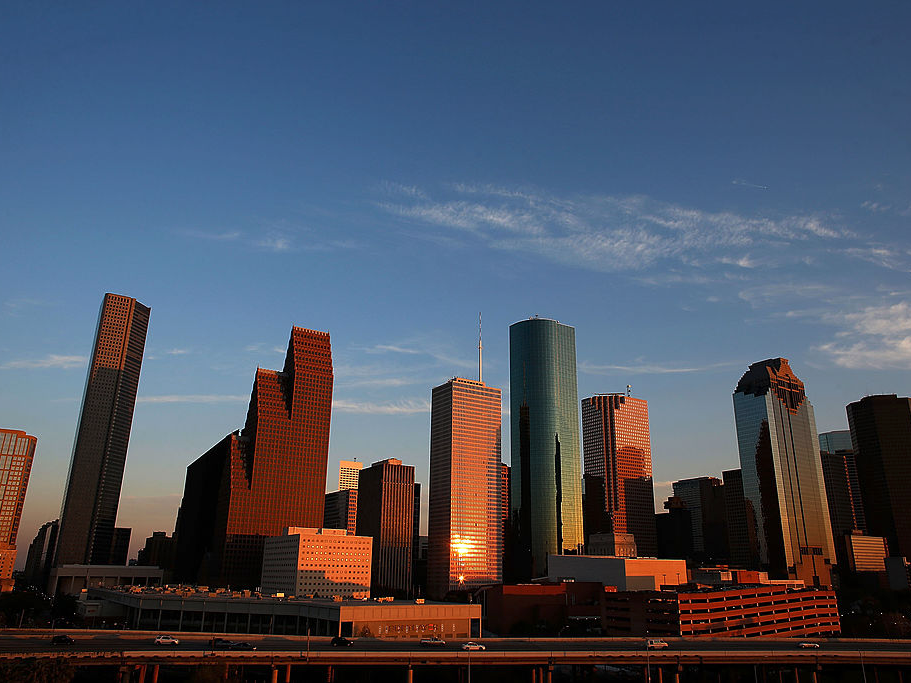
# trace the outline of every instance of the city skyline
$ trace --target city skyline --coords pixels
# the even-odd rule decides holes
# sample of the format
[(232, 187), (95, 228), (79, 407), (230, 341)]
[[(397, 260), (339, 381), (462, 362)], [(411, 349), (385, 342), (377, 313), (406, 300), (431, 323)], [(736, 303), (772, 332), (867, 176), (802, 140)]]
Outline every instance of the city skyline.
[[(373, 7), (253, 6), (126, 8), (110, 2), (52, 12), (32, 5), (0, 7), (0, 76), (5, 132), (0, 143), (0, 237), (12, 256), (0, 275), (0, 408), (4, 425), (39, 437), (20, 533), (24, 540), (59, 514), (99, 297), (106, 290), (128, 294), (156, 309), (146, 346), (117, 525), (134, 528), (132, 553), (152, 531), (173, 529), (185, 468), (220, 435), (241, 427), (255, 367), (277, 367), (284, 349), (277, 343), (294, 323), (332, 332), (336, 377), (329, 463), (399, 457), (426, 483), (431, 388), (476, 368), (476, 313), (484, 312), (485, 381), (508, 395), (508, 325), (536, 314), (576, 327), (579, 395), (622, 392), (627, 384), (649, 402), (656, 499), (666, 499), (671, 481), (718, 473), (738, 466), (729, 391), (743, 367), (760, 358), (787, 356), (812, 393), (820, 432), (847, 429), (845, 406), (869, 394), (911, 394), (911, 237), (911, 152), (903, 142), (911, 104), (904, 76), (911, 49), (901, 29), (911, 21), (911, 6), (765, 4), (761, 9), (660, 3), (649, 8), (583, 1), (572, 12), (549, 4), (507, 2), (488, 7)], [(502, 451), (509, 463), (509, 414), (504, 414)]]

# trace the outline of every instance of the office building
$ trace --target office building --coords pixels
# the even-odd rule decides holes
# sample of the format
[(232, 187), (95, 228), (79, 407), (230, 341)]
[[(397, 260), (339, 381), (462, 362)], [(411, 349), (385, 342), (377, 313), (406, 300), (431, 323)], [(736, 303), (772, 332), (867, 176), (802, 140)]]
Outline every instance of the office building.
[(99, 316), (93, 352), (88, 370), (81, 410), (60, 518), (55, 564), (109, 564), (114, 543), (114, 531), (150, 313), (150, 309), (132, 298), (108, 293), (104, 298)]
[(363, 463), (356, 461), (341, 460), (339, 467), (339, 480), (338, 487), (340, 491), (345, 490), (358, 488), (358, 479), (359, 473), (363, 466)]
[(14, 568), (17, 552), (16, 543), (22, 511), (37, 442), (37, 438), (19, 430), (0, 429), (0, 590), (5, 591), (11, 590), (13, 586), (12, 573)]
[(344, 529), (353, 535), (356, 531), (358, 491), (355, 487), (325, 494), (325, 502), (323, 522), (323, 527), (331, 529)]
[(209, 585), (253, 588), (259, 585), (264, 538), (281, 534), (286, 527), (319, 528), (323, 522), (333, 376), (329, 333), (293, 327), (282, 372), (258, 368), (244, 428), (228, 435), (188, 467), (185, 489), (177, 521), (177, 580)]
[(603, 394), (582, 399), (582, 429), (585, 479), (585, 535), (600, 533), (631, 534), (635, 539), (638, 552), (641, 556), (655, 556), (657, 552), (657, 541), (647, 400), (619, 394)]
[(672, 482), (674, 495), (682, 500), (690, 514), (692, 545), (692, 557), (700, 561), (715, 561), (729, 558), (729, 551), (727, 541), (726, 515), (723, 482), (715, 477), (698, 477)]
[(621, 591), (634, 590), (656, 590), (664, 586), (674, 586), (687, 583), (687, 569), (685, 560), (679, 559), (633, 558), (609, 556), (552, 556), (550, 559), (548, 580), (552, 582), (570, 581), (587, 582), (597, 581), (606, 586), (612, 586)]
[(53, 562), (59, 525), (59, 520), (53, 520), (43, 524), (39, 529), (29, 547), (24, 571), (26, 584), (43, 592), (47, 587)]
[(173, 535), (169, 536), (165, 531), (156, 531), (146, 539), (144, 547), (139, 550), (137, 556), (137, 564), (141, 566), (150, 566), (162, 568), (165, 572), (166, 580), (175, 566), (176, 540)]
[(511, 491), (511, 533), (516, 539), (513, 555), (520, 578), (527, 579), (547, 574), (547, 555), (581, 552), (583, 547), (582, 502), (579, 442), (579, 417), (574, 328), (555, 321), (536, 317), (510, 325)]
[(500, 478), (501, 459), (500, 442), (501, 416), (501, 391), (478, 381), (454, 378), (432, 390), (429, 479), (429, 501), (428, 596), (434, 599), (443, 599), (451, 592), (472, 591), (483, 585), (501, 582), (503, 549)]
[(849, 430), (819, 434), (821, 460), (833, 534), (837, 538), (856, 530), (866, 531), (866, 525), (855, 458)]
[(685, 503), (680, 497), (672, 496), (662, 505), (667, 512), (655, 515), (658, 549), (657, 557), (666, 558), (685, 559), (693, 557), (693, 530), (690, 512)]
[(264, 543), (261, 590), (266, 596), (281, 593), (286, 597), (295, 596), (357, 598), (370, 597), (370, 583), (372, 539), (348, 534), (344, 529), (322, 529), (290, 527), (280, 536), (267, 538)]
[(401, 460), (390, 458), (376, 463), (360, 471), (358, 490), (357, 535), (371, 537), (373, 542), (371, 580), (372, 592), (377, 596), (408, 596), (412, 589), (412, 555), (414, 512), (414, 467), (402, 464)]
[(743, 490), (743, 478), (741, 469), (722, 471), (727, 540), (730, 562), (734, 567), (756, 569), (760, 567), (758, 532), (756, 518), (752, 505), (752, 501), (745, 498)]
[(752, 364), (737, 385), (733, 399), (744, 496), (751, 503), (756, 522), (761, 567), (774, 579), (801, 579), (809, 586), (830, 586), (835, 554), (819, 452), (819, 444), (813, 408), (806, 396), (804, 384), (794, 374), (785, 358), (775, 358)]
[(885, 537), (890, 555), (911, 558), (911, 507), (907, 501), (908, 488), (911, 484), (911, 398), (892, 395), (868, 396), (846, 407), (868, 534)]

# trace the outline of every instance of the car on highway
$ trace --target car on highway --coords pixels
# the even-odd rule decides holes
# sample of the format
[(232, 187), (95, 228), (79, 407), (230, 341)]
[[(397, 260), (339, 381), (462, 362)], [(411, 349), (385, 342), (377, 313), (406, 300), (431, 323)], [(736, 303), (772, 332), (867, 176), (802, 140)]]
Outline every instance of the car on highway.
[(446, 641), (441, 638), (437, 636), (432, 636), (420, 639), (420, 645), (425, 646), (446, 646)]
[(257, 650), (256, 646), (246, 641), (239, 641), (231, 643), (228, 647), (232, 650)]
[(353, 645), (353, 641), (347, 638), (339, 636), (331, 638), (330, 644), (334, 647), (349, 647)]
[(210, 644), (213, 649), (225, 649), (231, 647), (234, 643), (234, 641), (218, 637), (211, 638)]
[(174, 646), (179, 645), (179, 640), (169, 635), (160, 635), (155, 638), (154, 643), (157, 645), (170, 646)]
[(798, 646), (805, 649), (819, 649), (819, 644), (815, 642), (806, 641), (804, 642), (800, 642)]
[(648, 639), (646, 642), (647, 649), (663, 649), (668, 648), (668, 644), (664, 641), (660, 639)]
[(482, 644), (472, 641), (461, 644), (461, 649), (467, 651), (482, 651), (486, 650), (486, 646)]
[(68, 635), (62, 634), (54, 635), (51, 639), (52, 645), (71, 645), (75, 643), (74, 639)]

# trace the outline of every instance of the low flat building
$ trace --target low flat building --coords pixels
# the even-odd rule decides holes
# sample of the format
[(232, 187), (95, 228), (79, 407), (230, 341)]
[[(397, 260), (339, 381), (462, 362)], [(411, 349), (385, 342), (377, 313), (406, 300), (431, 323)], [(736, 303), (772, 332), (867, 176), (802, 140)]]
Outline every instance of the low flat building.
[(434, 635), (444, 638), (479, 638), (481, 634), (481, 604), (437, 603), (380, 598), (371, 600), (349, 600), (268, 598), (251, 591), (208, 590), (204, 588), (163, 587), (149, 588), (134, 587), (129, 589), (88, 589), (84, 603), (96, 616), (124, 622), (128, 628), (157, 631), (266, 634), (362, 637), (396, 640), (415, 640)]
[(48, 592), (52, 596), (60, 593), (79, 596), (83, 589), (102, 587), (127, 586), (153, 586), (162, 584), (163, 572), (162, 568), (149, 566), (93, 565), (74, 564), (51, 568)]
[(373, 537), (356, 536), (343, 529), (324, 529), (289, 527), (282, 536), (266, 538), (264, 543), (261, 588), (261, 592), (268, 595), (280, 593), (286, 596), (365, 598), (370, 596), (372, 547)]
[(759, 585), (702, 588), (681, 587), (676, 590), (654, 591), (628, 591), (603, 594), (602, 622), (605, 635), (617, 637), (662, 636), (700, 637), (758, 637), (779, 638), (802, 637), (832, 637), (840, 632), (838, 607), (834, 591), (811, 588), (794, 589), (784, 585), (763, 584)]
[(607, 591), (613, 591), (613, 587), (605, 587), (599, 582), (573, 582), (560, 583), (540, 583), (509, 585), (495, 585), (482, 590), (482, 599), (486, 629), (500, 636), (523, 636), (545, 634), (556, 634), (571, 624), (578, 627), (580, 631), (594, 631), (595, 636), (600, 632), (601, 610), (601, 594)]
[(548, 581), (558, 583), (562, 581), (600, 582), (603, 586), (615, 586), (619, 591), (636, 590), (656, 590), (663, 586), (674, 586), (687, 583), (686, 561), (678, 559), (635, 558), (609, 556), (577, 555), (548, 555)]
[(885, 538), (878, 536), (870, 536), (855, 532), (844, 536), (843, 541), (849, 570), (856, 573), (863, 572), (886, 572), (885, 559), (888, 554)]

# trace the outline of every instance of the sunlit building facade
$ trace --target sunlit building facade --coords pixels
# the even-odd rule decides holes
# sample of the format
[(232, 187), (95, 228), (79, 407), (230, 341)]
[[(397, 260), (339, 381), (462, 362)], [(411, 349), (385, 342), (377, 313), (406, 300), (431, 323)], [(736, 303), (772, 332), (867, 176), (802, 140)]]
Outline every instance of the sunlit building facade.
[(37, 442), (37, 438), (19, 430), (0, 429), (0, 590), (7, 591), (12, 589), (12, 575), (17, 553), (16, 543), (23, 506)]
[(178, 538), (177, 578), (181, 581), (250, 589), (259, 585), (264, 538), (282, 534), (287, 527), (320, 528), (323, 522), (333, 379), (330, 338), (328, 333), (293, 327), (282, 372), (258, 368), (244, 428), (228, 435), (188, 467), (184, 494), (178, 517), (176, 533)]
[(579, 435), (579, 412), (574, 328), (555, 321), (536, 317), (511, 324), (509, 333), (510, 356), (511, 490), (511, 534), (515, 539), (514, 553), (519, 580), (545, 575), (547, 571), (547, 556), (581, 552), (583, 546), (582, 495)]
[(363, 463), (356, 461), (341, 460), (339, 467), (339, 483), (338, 487), (340, 491), (358, 488), (358, 479), (360, 470), (363, 468)]
[(448, 593), (475, 589), (479, 586), (501, 582), (503, 553), (501, 472), (501, 391), (478, 381), (455, 378), (432, 390), (430, 458), (428, 577), (428, 596), (435, 599), (445, 598)]
[(93, 351), (88, 371), (81, 410), (61, 513), (56, 552), (56, 564), (109, 564), (115, 541), (115, 526), (150, 313), (150, 309), (131, 297), (107, 293), (104, 298), (100, 312)]
[(775, 358), (752, 364), (737, 385), (733, 399), (744, 496), (750, 503), (755, 515), (760, 565), (775, 579), (800, 579), (810, 586), (831, 586), (831, 570), (836, 560), (820, 457), (820, 452), (813, 408), (806, 396), (803, 382), (794, 375), (786, 358)]
[(656, 556), (657, 550), (651, 452), (647, 401), (621, 394), (603, 394), (582, 399), (582, 426), (585, 486), (585, 536), (605, 533), (633, 535), (639, 556)]

